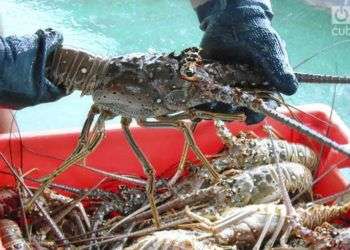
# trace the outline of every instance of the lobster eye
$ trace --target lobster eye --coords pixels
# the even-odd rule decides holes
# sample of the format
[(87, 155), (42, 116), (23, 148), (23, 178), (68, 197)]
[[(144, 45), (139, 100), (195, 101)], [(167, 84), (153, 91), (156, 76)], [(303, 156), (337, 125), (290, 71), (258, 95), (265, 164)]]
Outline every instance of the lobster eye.
[(195, 73), (194, 72), (192, 69), (187, 69), (185, 72), (186, 76), (191, 77), (193, 77)]

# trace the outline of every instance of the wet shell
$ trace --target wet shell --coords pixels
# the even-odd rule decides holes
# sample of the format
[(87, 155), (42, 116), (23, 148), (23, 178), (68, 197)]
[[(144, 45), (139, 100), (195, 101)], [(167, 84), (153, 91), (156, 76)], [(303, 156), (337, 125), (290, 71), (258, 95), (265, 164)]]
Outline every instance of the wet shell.
[(14, 189), (10, 188), (2, 188), (0, 191), (0, 218), (4, 218), (10, 216), (11, 216), (12, 213), (16, 212), (20, 204), (20, 202), (18, 194)]
[(14, 221), (6, 219), (2, 219), (1, 221), (0, 219), (0, 235), (3, 246), (8, 250), (29, 250), (31, 249), (28, 244), (25, 240), (22, 235), (22, 233), (19, 227)]
[[(220, 244), (234, 244), (240, 247), (251, 247), (255, 245), (264, 229), (266, 229), (266, 236), (270, 236), (277, 232), (281, 235), (286, 229), (288, 223), (286, 207), (284, 205), (268, 204), (262, 204), (260, 205), (251, 205), (240, 208), (229, 208), (220, 214), (220, 219), (215, 222), (212, 227), (209, 227), (209, 232), (215, 233), (214, 237), (218, 240)], [(300, 220), (300, 225), (308, 229), (313, 229), (316, 227), (340, 217), (350, 210), (350, 203), (343, 206), (331, 206), (315, 205), (305, 209), (299, 208), (296, 210), (297, 216)], [(234, 222), (229, 221), (233, 218), (237, 218), (240, 216), (242, 217)], [(213, 217), (213, 215), (205, 214), (204, 217)], [(298, 235), (298, 228), (293, 228)], [(264, 227), (268, 224), (268, 228)], [(245, 217), (241, 215), (246, 214)]]
[(228, 154), (221, 157), (213, 161), (213, 165), (219, 170), (234, 168), (237, 169), (246, 169), (261, 165), (276, 163), (276, 160), (273, 148), (274, 146), (278, 155), (279, 161), (287, 161), (301, 164), (313, 171), (315, 170), (318, 164), (318, 159), (314, 151), (304, 145), (296, 143), (291, 143), (284, 140), (273, 140), (273, 145), (270, 139), (252, 139), (241, 137), (237, 137), (234, 142), (232, 148), (230, 148)]
[[(228, 188), (229, 198), (233, 206), (242, 206), (250, 204), (258, 204), (276, 201), (282, 198), (278, 184), (277, 164), (272, 164), (268, 165), (265, 165), (245, 170), (243, 173), (236, 175), (224, 182)], [(282, 162), (279, 163), (286, 188), (291, 193), (297, 193), (306, 190), (311, 189), (312, 185), (312, 176), (310, 170), (300, 164), (289, 162)]]
[(182, 230), (170, 230), (168, 231), (162, 231), (156, 232), (151, 235), (142, 238), (132, 245), (126, 248), (126, 250), (200, 250), (207, 249), (218, 250), (222, 250), (223, 248), (211, 243), (203, 241), (200, 241), (196, 238), (202, 234), (190, 231)]

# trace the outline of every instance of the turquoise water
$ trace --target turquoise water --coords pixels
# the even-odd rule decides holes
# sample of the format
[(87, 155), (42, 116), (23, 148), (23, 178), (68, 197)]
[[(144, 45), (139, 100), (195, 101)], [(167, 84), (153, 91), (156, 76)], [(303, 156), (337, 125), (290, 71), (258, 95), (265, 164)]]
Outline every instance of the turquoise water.
[[(0, 12), (2, 16), (5, 34), (30, 34), (41, 28), (52, 27), (64, 33), (65, 45), (82, 48), (101, 55), (117, 55), (134, 52), (158, 51), (162, 52), (179, 51), (186, 47), (198, 45), (203, 33), (198, 28), (198, 22), (188, 0), (51, 0), (1, 0)], [(275, 14), (274, 25), (286, 41), (292, 65), (297, 65), (300, 61), (334, 43), (349, 39), (350, 37), (331, 36), (331, 19), (328, 12), (308, 6), (297, 0), (273, 0)], [(24, 109), (16, 113), (21, 131), (39, 131), (56, 129), (81, 128), (92, 100), (88, 97), (80, 98), (78, 94), (74, 94), (57, 102)], [(298, 70), (307, 72), (350, 75), (350, 43), (340, 45), (328, 50), (309, 62), (301, 66)], [(331, 103), (334, 88), (330, 86), (319, 87), (303, 85), (295, 95), (287, 100), (294, 105), (315, 102)], [(338, 85), (335, 106), (336, 110), (346, 122), (350, 125), (350, 112), (348, 106), (350, 102), (350, 87)]]

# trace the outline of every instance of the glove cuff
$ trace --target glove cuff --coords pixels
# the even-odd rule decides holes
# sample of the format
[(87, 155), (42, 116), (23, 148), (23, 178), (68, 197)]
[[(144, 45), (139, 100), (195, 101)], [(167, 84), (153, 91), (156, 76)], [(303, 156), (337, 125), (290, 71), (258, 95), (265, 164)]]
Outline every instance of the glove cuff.
[(197, 2), (195, 1), (191, 1), (194, 7), (197, 14), (198, 20), (199, 18), (200, 27), (204, 32), (213, 14), (220, 12), (224, 9), (226, 5), (222, 3), (226, 1), (216, 0), (209, 0), (207, 1), (196, 1), (202, 3), (194, 6), (193, 2)]
[[(218, 0), (198, 1), (202, 3), (197, 5), (192, 0), (192, 3), (195, 8), (200, 23), (200, 27), (204, 32), (212, 19), (216, 19), (215, 17), (225, 16), (225, 22), (230, 25), (233, 21), (237, 22), (242, 20), (256, 18), (260, 16), (264, 19), (271, 21), (273, 17), (273, 14), (270, 0)], [(222, 24), (225, 25), (225, 23)]]
[(273, 16), (274, 15), (272, 10), (271, 1), (269, 0), (226, 0), (227, 6), (226, 8), (236, 8), (245, 7), (247, 8), (252, 7), (256, 7), (261, 8), (264, 12), (265, 15), (271, 20), (272, 20)]

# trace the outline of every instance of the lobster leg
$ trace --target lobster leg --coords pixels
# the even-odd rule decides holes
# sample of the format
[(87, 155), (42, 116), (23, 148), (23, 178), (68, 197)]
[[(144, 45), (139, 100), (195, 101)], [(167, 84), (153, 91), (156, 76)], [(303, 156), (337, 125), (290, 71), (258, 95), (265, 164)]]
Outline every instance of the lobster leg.
[(87, 118), (83, 127), (79, 140), (78, 144), (75, 149), (71, 154), (54, 172), (47, 176), (42, 179), (42, 184), (33, 196), (31, 200), (28, 202), (27, 207), (30, 207), (36, 198), (40, 196), (45, 189), (48, 188), (55, 178), (65, 171), (72, 165), (77, 162), (83, 159), (96, 148), (103, 138), (105, 131), (104, 123), (108, 119), (108, 115), (105, 113), (100, 114), (96, 123), (93, 129), (91, 136), (89, 136), (89, 132), (93, 122), (94, 118), (99, 112), (93, 105), (90, 110)]
[(280, 239), (280, 243), (281, 247), (288, 248), (288, 246), (287, 242), (293, 229), (294, 228), (290, 225), (289, 224), (286, 230), (283, 234)]
[(230, 225), (233, 225), (239, 222), (239, 221), (248, 217), (256, 212), (256, 209), (246, 209), (248, 210), (241, 213), (233, 213), (233, 214), (214, 222), (212, 222), (206, 218), (197, 214), (193, 213), (188, 206), (187, 207), (186, 205), (185, 210), (186, 215), (190, 217), (191, 219), (196, 220), (200, 222), (200, 225), (203, 229), (208, 231), (214, 234), (220, 232)]
[[(185, 168), (185, 165), (188, 154), (188, 151), (190, 146), (188, 142), (186, 140), (185, 143), (181, 157), (179, 165), (178, 165), (176, 173), (173, 176), (169, 182), (169, 186), (173, 186), (182, 175)], [(193, 121), (191, 125), (191, 132), (193, 135), (193, 132), (195, 129), (199, 121)]]
[(288, 227), (297, 227), (301, 226), (295, 209), (293, 206), (291, 201), (287, 190), (285, 185), (285, 181), (283, 177), (281, 166), (279, 164), (279, 157), (277, 153), (275, 144), (273, 140), (271, 131), (270, 131), (269, 127), (265, 127), (269, 135), (271, 141), (273, 152), (274, 153), (277, 165), (278, 185), (280, 189), (281, 195), (282, 195), (284, 204), (286, 208), (286, 213), (289, 218), (288, 222)]
[(264, 227), (261, 233), (257, 242), (254, 246), (253, 250), (257, 250), (261, 249), (261, 246), (265, 237), (267, 236), (269, 230), (272, 223), (273, 217), (274, 219), (274, 214), (269, 214), (268, 216), (267, 214), (267, 219)]
[(279, 218), (278, 222), (273, 234), (265, 245), (264, 248), (266, 250), (271, 249), (276, 241), (278, 236), (281, 232), (286, 221), (287, 216), (286, 211), (285, 209), (280, 209)]
[(159, 228), (160, 226), (160, 220), (158, 212), (156, 205), (154, 194), (155, 192), (155, 171), (152, 165), (151, 164), (144, 155), (134, 139), (129, 128), (131, 122), (131, 118), (122, 117), (121, 120), (122, 128), (126, 137), (127, 140), (133, 151), (142, 165), (144, 171), (147, 176), (148, 181), (146, 187), (146, 191), (150, 205), (155, 225)]
[(226, 147), (231, 148), (233, 147), (235, 142), (236, 138), (231, 132), (222, 120), (214, 119), (214, 124), (216, 128), (216, 132), (218, 136), (224, 144)]
[(185, 165), (188, 154), (189, 148), (189, 144), (186, 142), (185, 142), (179, 165), (178, 166), (176, 172), (170, 180), (169, 182), (169, 186), (174, 186), (174, 185), (177, 181), (182, 175), (183, 172), (185, 168)]
[(175, 127), (180, 128), (183, 132), (185, 137), (186, 143), (188, 143), (190, 147), (198, 158), (202, 161), (204, 165), (208, 170), (214, 182), (218, 182), (220, 180), (220, 176), (213, 167), (202, 152), (196, 143), (191, 129), (185, 122), (179, 121), (176, 122), (172, 121), (169, 122), (165, 120), (163, 121), (152, 122), (146, 121), (142, 120), (144, 121), (138, 121), (138, 122), (141, 126), (154, 127)]
[(264, 125), (263, 128), (264, 131), (268, 133), (270, 137), (274, 140), (286, 140), (275, 128), (269, 125)]
[(220, 180), (220, 176), (213, 167), (202, 152), (196, 143), (194, 139), (193, 134), (190, 128), (187, 124), (183, 122), (179, 122), (178, 125), (179, 123), (178, 127), (181, 128), (185, 136), (187, 142), (190, 146), (193, 151), (196, 155), (204, 164), (204, 166), (206, 166), (214, 182), (218, 182)]
[(191, 111), (190, 109), (189, 115), (194, 118), (197, 118), (211, 120), (220, 120), (230, 122), (234, 121), (232, 120), (243, 122), (247, 119), (246, 118), (245, 114), (241, 113), (234, 114), (216, 113), (208, 111), (204, 111), (193, 109)]

